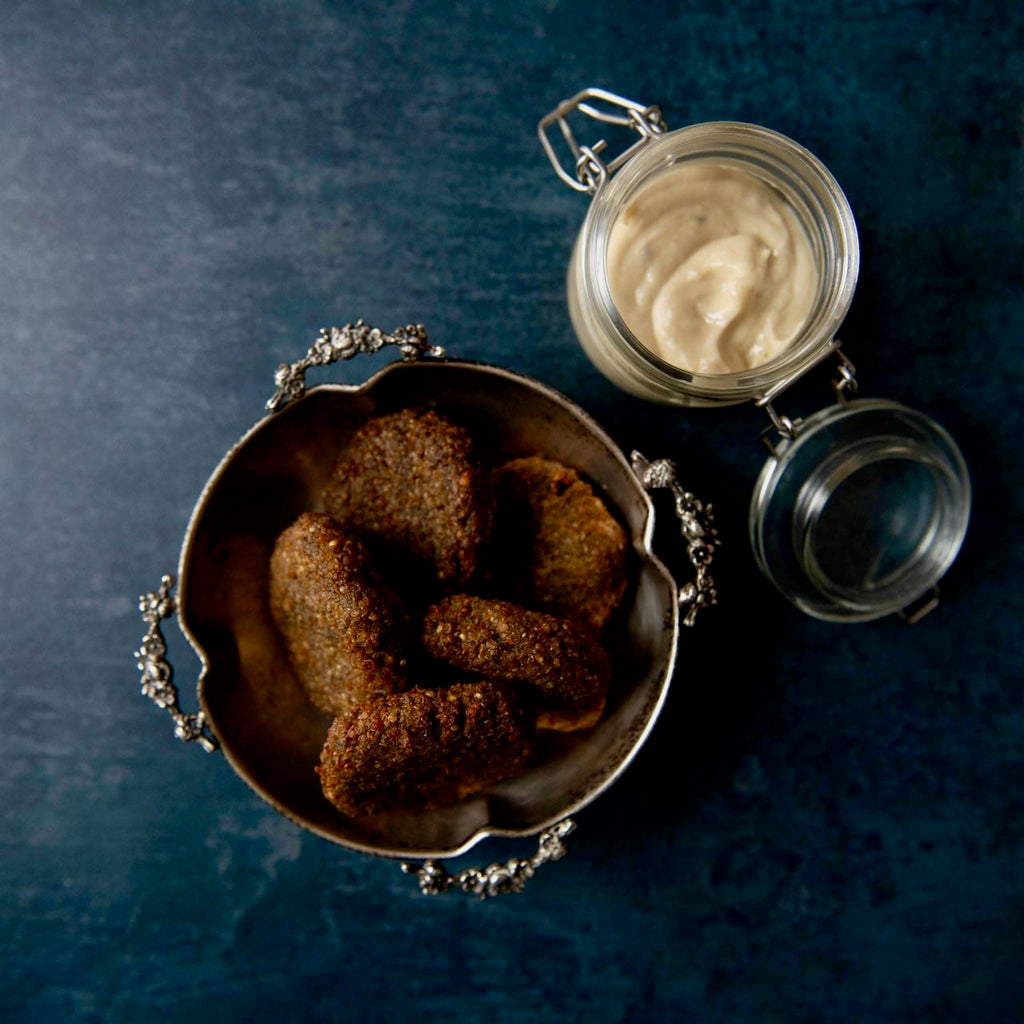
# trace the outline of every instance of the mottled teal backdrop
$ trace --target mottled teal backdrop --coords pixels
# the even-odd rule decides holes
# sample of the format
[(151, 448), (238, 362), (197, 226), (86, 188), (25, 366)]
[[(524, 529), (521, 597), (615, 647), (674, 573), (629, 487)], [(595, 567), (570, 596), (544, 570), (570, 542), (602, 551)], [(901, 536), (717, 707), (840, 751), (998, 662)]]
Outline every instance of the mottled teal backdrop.
[[(685, 1022), (810, 1024), (1024, 1021), (1024, 798), (1022, 346), (1024, 342), (1024, 8), (1004, 2), (641, 3), (559, 0), (496, 3), (5, 0), (0, 16), (0, 1018), (6, 1022), (287, 1021)], [(424, 897), (394, 862), (360, 856), (303, 832), (258, 799), (219, 757), (176, 742), (168, 718), (140, 696), (132, 654), (142, 633), (135, 597), (174, 569), (192, 505), (223, 453), (261, 414), (277, 362), (301, 356), (320, 326), (361, 317), (384, 327), (419, 320), (451, 354), (501, 363), (559, 388), (597, 417), (623, 447), (676, 458), (687, 486), (714, 503), (724, 544), (714, 566), (722, 601), (684, 640), (669, 702), (645, 749), (621, 781), (580, 815), (567, 859), (543, 869), (522, 895), (486, 901)], [(764, 415), (751, 407), (686, 414), (620, 394), (591, 368), (573, 339), (564, 302), (564, 269), (587, 202), (556, 180), (536, 140), (536, 121), (559, 101), (592, 84), (660, 105), (671, 127), (717, 118), (753, 121), (789, 134), (821, 157), (845, 188), (859, 222), (864, 264), (843, 338), (865, 394), (893, 398), (931, 414), (960, 441), (975, 483), (974, 519), (961, 559), (943, 584), (943, 605), (919, 624), (827, 625), (801, 617), (758, 577), (746, 543), (746, 506), (761, 459)], [(805, 381), (785, 397), (786, 413), (806, 413), (828, 400), (827, 375)], [(189, 706), (196, 667), (184, 643), (171, 650)], [(518, 844), (485, 843), (466, 863), (529, 853)], [(330, 379), (360, 381), (369, 369), (355, 361), (330, 372)]]

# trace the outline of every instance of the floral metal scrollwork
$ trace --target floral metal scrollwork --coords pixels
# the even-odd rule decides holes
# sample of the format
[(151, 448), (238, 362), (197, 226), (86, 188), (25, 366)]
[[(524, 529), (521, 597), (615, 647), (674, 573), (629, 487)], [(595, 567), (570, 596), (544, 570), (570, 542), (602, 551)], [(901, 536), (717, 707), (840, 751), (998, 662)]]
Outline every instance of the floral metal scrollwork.
[(219, 745), (210, 732), (203, 711), (192, 714), (183, 713), (178, 703), (178, 693), (173, 681), (173, 669), (166, 657), (167, 648), (159, 623), (174, 614), (176, 605), (172, 593), (173, 577), (164, 575), (158, 590), (141, 595), (139, 607), (142, 617), (148, 628), (135, 655), (141, 675), (141, 692), (170, 714), (175, 724), (175, 735), (184, 742), (196, 742), (208, 752), (214, 752)]
[(687, 543), (689, 559), (695, 571), (695, 579), (680, 587), (678, 601), (681, 609), (685, 610), (683, 625), (693, 627), (698, 611), (717, 604), (717, 592), (709, 568), (715, 551), (719, 543), (711, 504), (705, 505), (691, 493), (686, 490), (678, 483), (675, 464), (666, 458), (650, 462), (639, 451), (633, 451), (631, 458), (632, 466), (645, 490), (665, 488), (671, 491), (674, 499), (676, 516), (680, 521), (682, 533)]
[(506, 893), (520, 893), (542, 864), (563, 858), (567, 851), (563, 841), (576, 827), (568, 818), (540, 834), (537, 853), (528, 859), (514, 858), (502, 863), (494, 863), (485, 868), (468, 868), (452, 876), (437, 860), (429, 859), (420, 864), (404, 862), (401, 870), (417, 877), (421, 891), (428, 895), (441, 895), (455, 888), (483, 899)]
[(305, 390), (305, 372), (315, 366), (323, 366), (361, 354), (371, 354), (388, 345), (397, 346), (403, 359), (410, 361), (426, 356), (438, 358), (445, 356), (444, 348), (430, 344), (425, 327), (419, 323), (397, 327), (390, 335), (370, 326), (360, 319), (343, 327), (322, 328), (315, 342), (303, 358), (291, 364), (280, 364), (275, 374), (276, 390), (266, 404), (267, 410), (276, 411), (289, 402), (302, 396)]

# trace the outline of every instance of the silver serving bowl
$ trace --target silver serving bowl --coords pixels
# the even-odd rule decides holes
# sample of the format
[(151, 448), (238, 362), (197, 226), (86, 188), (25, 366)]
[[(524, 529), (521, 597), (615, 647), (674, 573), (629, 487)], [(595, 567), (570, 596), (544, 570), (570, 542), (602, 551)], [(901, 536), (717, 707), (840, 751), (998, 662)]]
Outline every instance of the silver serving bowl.
[[(140, 656), (144, 691), (172, 711), (181, 737), (218, 746), (237, 773), (273, 808), (323, 838), (365, 853), (406, 858), (434, 858), (461, 854), (486, 836), (523, 837), (542, 833), (593, 801), (628, 767), (656, 721), (671, 681), (680, 629), (680, 593), (673, 578), (651, 549), (655, 512), (645, 487), (672, 487), (682, 497), (668, 463), (629, 462), (597, 423), (568, 399), (536, 380), (496, 367), (455, 360), (422, 359), (392, 363), (359, 386), (325, 384), (312, 388), (257, 423), (227, 454), (206, 485), (190, 519), (180, 557), (177, 608), (180, 626), (201, 661), (198, 716), (181, 715), (175, 699), (159, 699), (161, 664), (158, 619), (169, 613), (166, 591), (163, 607), (149, 594), (151, 628)], [(308, 701), (292, 673), (282, 641), (270, 617), (266, 594), (269, 555), (277, 535), (303, 511), (321, 509), (321, 491), (336, 455), (354, 431), (370, 417), (407, 406), (427, 404), (446, 411), (470, 428), (486, 455), (494, 461), (532, 452), (569, 464), (593, 483), (632, 537), (631, 581), (622, 607), (604, 635), (615, 670), (605, 715), (596, 727), (581, 733), (545, 735), (540, 760), (529, 772), (443, 810), (395, 812), (357, 819), (344, 816), (325, 799), (314, 771), (330, 720)], [(693, 559), (695, 566), (711, 555), (713, 531), (708, 517), (683, 518), (684, 530), (705, 554)], [(699, 587), (690, 583), (681, 600), (691, 622), (698, 605), (715, 601), (709, 575), (698, 567)]]

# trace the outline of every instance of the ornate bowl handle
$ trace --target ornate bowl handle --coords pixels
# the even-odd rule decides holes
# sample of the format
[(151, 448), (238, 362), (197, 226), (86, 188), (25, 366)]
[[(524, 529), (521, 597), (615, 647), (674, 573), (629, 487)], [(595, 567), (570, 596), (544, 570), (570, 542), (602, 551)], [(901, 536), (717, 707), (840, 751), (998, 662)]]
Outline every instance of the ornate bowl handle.
[(209, 753), (218, 749), (217, 739), (211, 733), (202, 710), (194, 714), (185, 714), (179, 706), (177, 689), (173, 682), (173, 669), (166, 657), (167, 649), (160, 625), (162, 620), (174, 614), (177, 605), (171, 593), (173, 578), (168, 575), (163, 575), (158, 591), (141, 595), (139, 606), (142, 617), (148, 628), (135, 655), (140, 673), (142, 693), (170, 714), (175, 724), (175, 735), (184, 742), (196, 742)]
[(275, 374), (276, 390), (266, 404), (267, 410), (276, 411), (292, 400), (301, 397), (305, 390), (305, 372), (313, 366), (323, 366), (361, 354), (372, 354), (387, 345), (397, 346), (404, 360), (411, 361), (427, 356), (439, 358), (446, 354), (442, 347), (430, 345), (425, 327), (421, 323), (397, 327), (390, 335), (369, 326), (360, 319), (343, 327), (322, 328), (316, 340), (303, 358), (291, 364), (280, 364)]
[(706, 505), (679, 484), (675, 464), (666, 458), (650, 462), (637, 450), (631, 456), (632, 467), (645, 490), (669, 489), (674, 499), (675, 511), (688, 546), (688, 556), (695, 572), (694, 579), (679, 588), (678, 603), (684, 612), (683, 625), (693, 627), (698, 611), (717, 604), (717, 592), (709, 568), (719, 542), (711, 504)]
[(419, 864), (403, 861), (402, 870), (417, 877), (421, 891), (429, 895), (440, 895), (455, 889), (478, 896), (482, 899), (506, 893), (520, 893), (540, 865), (560, 859), (568, 852), (563, 841), (577, 826), (569, 818), (564, 820), (540, 834), (537, 852), (529, 859), (513, 858), (504, 863), (494, 863), (483, 869), (470, 867), (452, 876), (438, 860), (429, 859)]

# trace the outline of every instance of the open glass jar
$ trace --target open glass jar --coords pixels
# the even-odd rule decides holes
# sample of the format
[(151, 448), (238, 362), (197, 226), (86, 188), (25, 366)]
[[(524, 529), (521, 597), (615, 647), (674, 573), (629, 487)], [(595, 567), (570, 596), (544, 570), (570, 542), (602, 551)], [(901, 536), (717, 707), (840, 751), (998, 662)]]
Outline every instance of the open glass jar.
[[(801, 375), (823, 358), (852, 301), (860, 264), (857, 228), (845, 195), (823, 164), (792, 140), (765, 128), (731, 121), (696, 125), (651, 137), (615, 176), (598, 177), (593, 200), (574, 248), (568, 276), (568, 303), (574, 328), (588, 357), (614, 384), (640, 397), (664, 403), (691, 406), (712, 406), (754, 399)], [(745, 171), (779, 193), (795, 215), (810, 244), (818, 276), (810, 311), (797, 335), (779, 356), (753, 369), (728, 373), (706, 374), (673, 366), (640, 341), (618, 312), (612, 297), (607, 256), (612, 230), (634, 196), (663, 174), (695, 159)]]
[[(857, 384), (852, 364), (840, 352), (836, 333), (853, 299), (860, 264), (856, 222), (842, 189), (822, 162), (792, 139), (761, 126), (734, 122), (710, 122), (668, 131), (659, 110), (599, 89), (587, 89), (557, 107), (538, 124), (540, 140), (557, 174), (570, 187), (593, 197), (570, 258), (567, 287), (569, 313), (579, 342), (594, 365), (617, 387), (644, 399), (674, 406), (712, 408), (751, 400), (766, 409), (778, 436), (757, 482), (750, 508), (750, 540), (759, 568), (784, 596), (813, 617), (839, 621), (862, 621), (901, 611), (912, 617), (934, 606), (935, 585), (956, 557), (965, 535), (970, 509), (970, 485), (965, 462), (949, 435), (925, 416), (891, 402), (849, 399)], [(636, 211), (651, 186), (699, 163), (754, 182), (802, 232), (814, 270), (805, 315), (780, 352), (747, 368), (707, 373), (666, 358), (649, 337), (641, 337), (620, 310), (611, 271), (617, 226)], [(778, 415), (772, 403), (786, 388), (834, 352), (841, 362), (834, 388), (838, 402), (801, 421)], [(579, 144), (569, 118), (576, 115), (630, 130), (631, 144), (609, 158), (606, 142)], [(659, 247), (674, 244), (663, 204), (640, 249), (636, 294), (653, 289), (643, 261), (658, 262)], [(736, 288), (720, 271), (728, 256), (709, 256), (700, 267), (682, 266), (676, 275), (720, 274), (709, 287), (730, 300)], [(721, 320), (720, 309), (704, 303), (707, 287), (690, 322)], [(555, 126), (573, 158), (571, 173), (550, 138)]]

